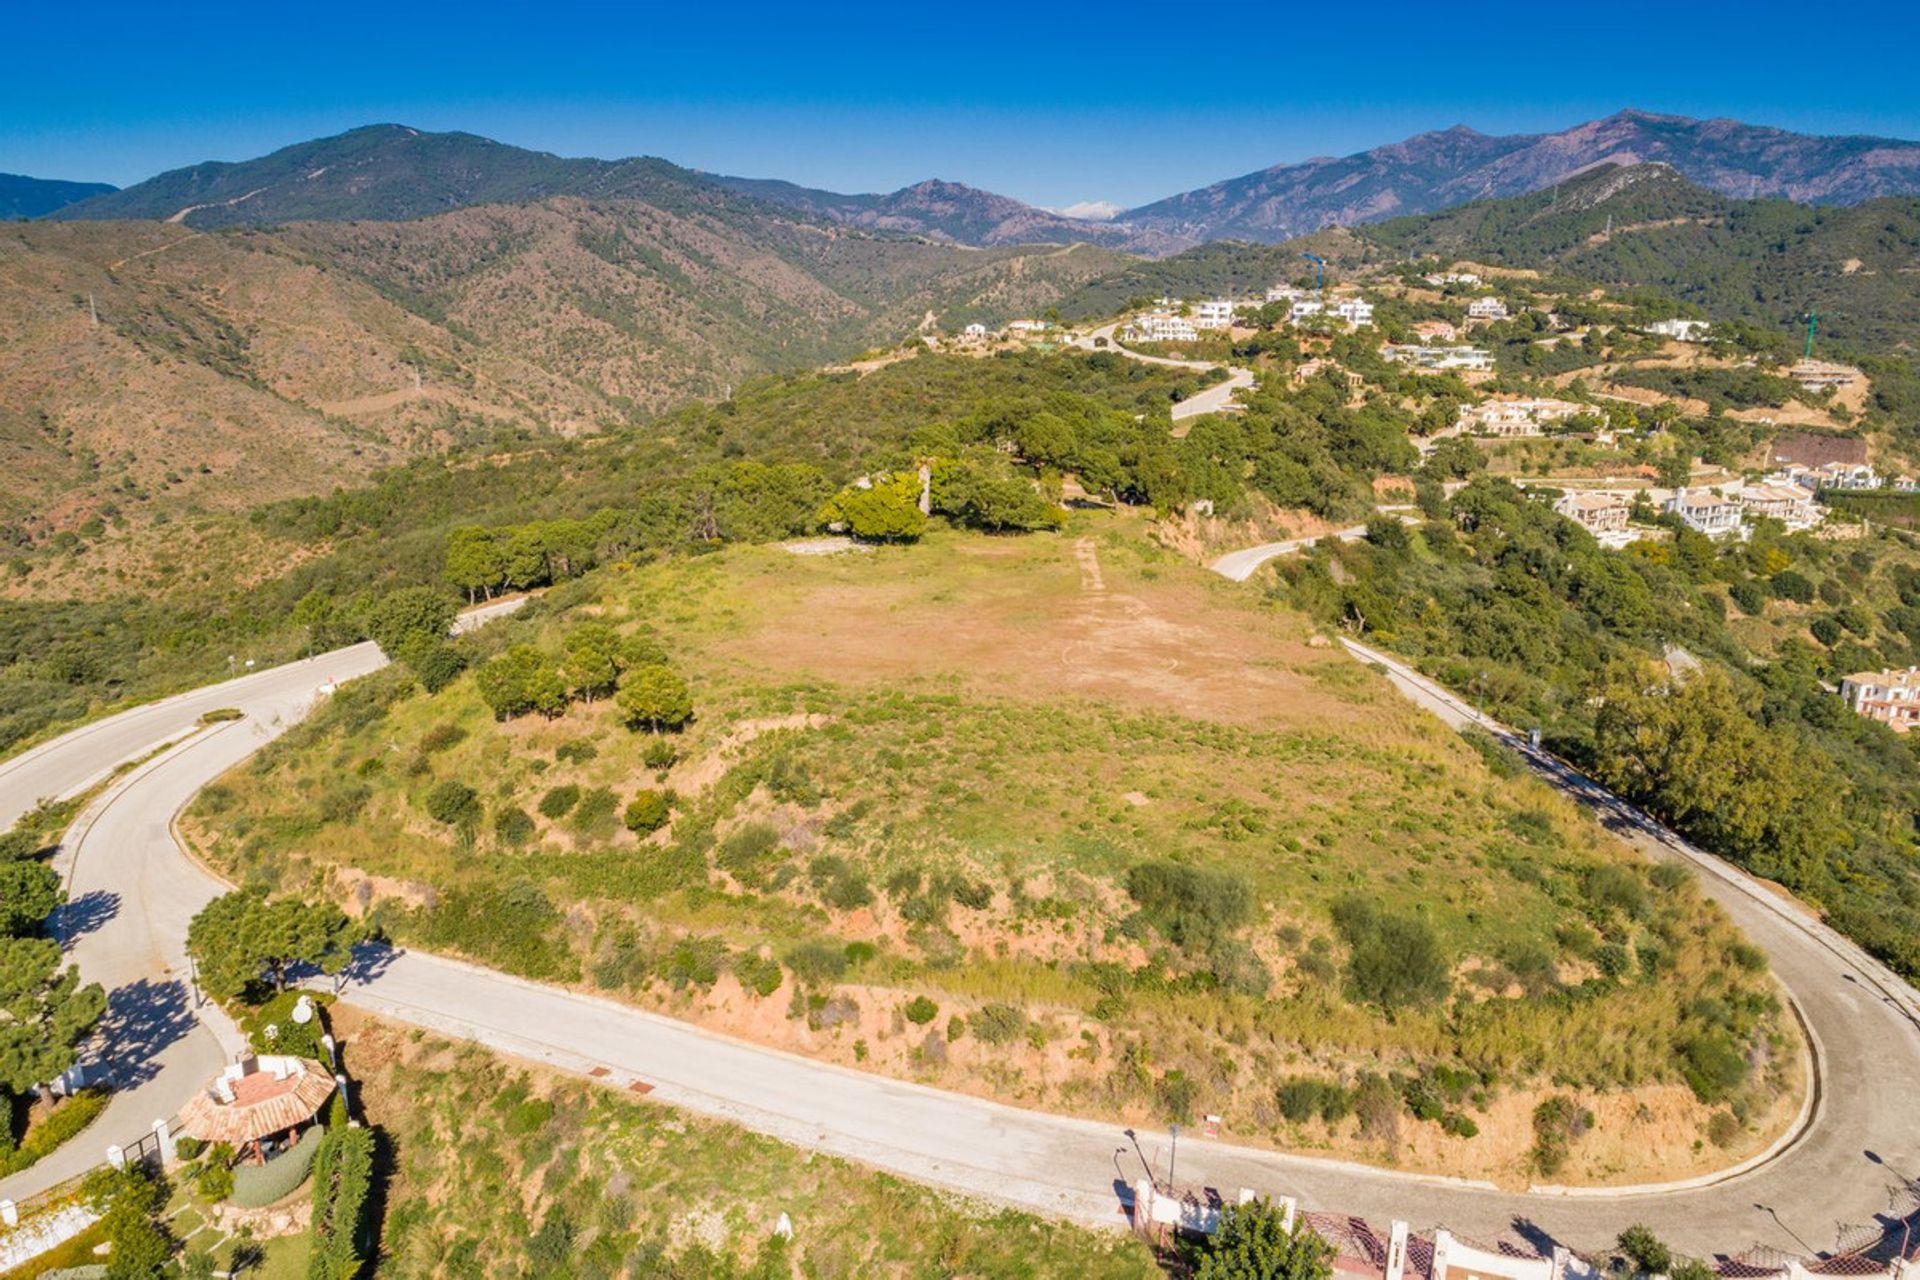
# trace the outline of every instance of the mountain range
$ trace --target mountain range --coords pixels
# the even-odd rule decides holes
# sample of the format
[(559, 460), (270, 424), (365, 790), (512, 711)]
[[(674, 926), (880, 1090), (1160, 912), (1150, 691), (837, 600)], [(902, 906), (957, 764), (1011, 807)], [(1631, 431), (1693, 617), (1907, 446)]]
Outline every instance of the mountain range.
[(112, 193), (117, 189), (108, 184), (35, 178), (22, 175), (0, 173), (0, 221), (39, 217), (92, 196)]
[(565, 158), (462, 133), (428, 133), (401, 125), (372, 125), (237, 163), (211, 162), (171, 171), (119, 191), (102, 191), (49, 211), (57, 219), (129, 218), (182, 222), (199, 229), (305, 221), (407, 220), (485, 204), (526, 204), (566, 195), (591, 200), (636, 199), (680, 208), (750, 200), (822, 223), (973, 246), (1086, 242), (1153, 257), (1221, 238), (1274, 242), (1333, 226), (1353, 225), (1543, 189), (1601, 164), (1663, 163), (1706, 189), (1734, 198), (1778, 197), (1811, 204), (1854, 204), (1880, 196), (1920, 192), (1920, 143), (1873, 137), (1819, 137), (1721, 119), (1701, 120), (1629, 110), (1554, 133), (1493, 136), (1460, 125), (1351, 155), (1279, 165), (1160, 200), (1099, 221), (1070, 217), (962, 184), (934, 179), (885, 194), (840, 194), (783, 181), (710, 175), (651, 157), (611, 160)]

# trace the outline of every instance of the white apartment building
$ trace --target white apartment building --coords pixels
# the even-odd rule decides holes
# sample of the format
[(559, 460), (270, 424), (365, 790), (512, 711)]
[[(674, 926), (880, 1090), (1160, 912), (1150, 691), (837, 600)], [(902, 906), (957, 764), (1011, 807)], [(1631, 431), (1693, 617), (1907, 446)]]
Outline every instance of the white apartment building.
[(1429, 370), (1459, 370), (1478, 371), (1491, 370), (1493, 363), (1492, 354), (1487, 350), (1469, 346), (1389, 345), (1382, 348), (1383, 356), (1388, 360), (1412, 365), (1417, 368)]
[(1539, 435), (1545, 426), (1568, 419), (1586, 410), (1586, 406), (1573, 402), (1548, 398), (1490, 399), (1477, 405), (1461, 406), (1455, 426), (1464, 433), (1506, 437)]
[(1468, 320), (1497, 321), (1509, 318), (1510, 313), (1505, 303), (1496, 297), (1490, 295), (1474, 299), (1467, 307), (1467, 316)]
[(1235, 306), (1230, 300), (1216, 299), (1199, 302), (1192, 310), (1192, 325), (1197, 330), (1216, 330), (1229, 328), (1233, 321)]
[(1294, 286), (1281, 284), (1269, 287), (1265, 291), (1264, 300), (1268, 303), (1296, 300), (1304, 296), (1302, 290)]
[(1430, 274), (1425, 277), (1426, 282), (1437, 287), (1447, 285), (1476, 285), (1480, 283), (1480, 277), (1477, 273), (1450, 271), (1449, 272)]
[(1136, 317), (1129, 326), (1131, 336), (1138, 340), (1153, 342), (1169, 342), (1192, 341), (1198, 338), (1198, 332), (1191, 319), (1166, 312), (1155, 312)]
[(1355, 298), (1340, 301), (1332, 310), (1350, 326), (1356, 328), (1372, 324), (1374, 313), (1374, 304)]
[(1673, 318), (1654, 322), (1648, 326), (1647, 331), (1652, 334), (1686, 342), (1700, 342), (1706, 340), (1710, 329), (1709, 322), (1693, 319)]
[(1746, 513), (1753, 516), (1779, 519), (1791, 529), (1811, 528), (1820, 522), (1821, 512), (1807, 489), (1797, 484), (1760, 483), (1744, 486), (1737, 496), (1737, 500)]
[(1292, 321), (1297, 322), (1304, 319), (1321, 314), (1325, 308), (1323, 302), (1317, 299), (1309, 298), (1302, 298), (1292, 302), (1289, 314)]
[(1739, 503), (1710, 490), (1690, 491), (1683, 486), (1665, 503), (1665, 510), (1676, 514), (1688, 526), (1712, 538), (1719, 538), (1738, 533), (1742, 528), (1742, 509)]

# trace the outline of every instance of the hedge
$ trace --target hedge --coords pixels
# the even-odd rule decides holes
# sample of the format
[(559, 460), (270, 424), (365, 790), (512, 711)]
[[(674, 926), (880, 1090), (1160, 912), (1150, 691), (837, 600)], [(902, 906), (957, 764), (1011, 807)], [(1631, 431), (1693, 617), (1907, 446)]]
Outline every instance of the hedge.
[(319, 1126), (312, 1126), (300, 1139), (294, 1148), (264, 1165), (243, 1164), (234, 1169), (234, 1189), (230, 1197), (231, 1203), (244, 1208), (257, 1208), (278, 1202), (292, 1193), (307, 1179), (324, 1135)]
[(349, 1277), (356, 1275), (371, 1251), (366, 1212), (371, 1183), (375, 1143), (373, 1132), (365, 1127), (343, 1127), (328, 1129), (324, 1149), (316, 1169), (312, 1225), (313, 1239), (308, 1276)]
[(76, 1136), (91, 1124), (106, 1107), (109, 1096), (107, 1089), (90, 1088), (79, 1091), (53, 1109), (47, 1119), (29, 1131), (19, 1147), (0, 1156), (0, 1176), (6, 1176), (26, 1169)]

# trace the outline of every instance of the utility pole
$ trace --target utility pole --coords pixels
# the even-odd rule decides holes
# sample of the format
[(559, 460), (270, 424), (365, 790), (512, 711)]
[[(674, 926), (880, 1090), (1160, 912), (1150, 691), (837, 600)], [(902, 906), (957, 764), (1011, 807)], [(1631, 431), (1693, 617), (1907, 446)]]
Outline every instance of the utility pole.
[(1177, 1184), (1175, 1177), (1175, 1171), (1177, 1156), (1177, 1141), (1181, 1127), (1176, 1123), (1169, 1126), (1170, 1137), (1169, 1178), (1169, 1192), (1178, 1197)]
[(99, 321), (94, 294), (90, 291), (88, 297), (91, 322), (92, 326), (97, 328)]

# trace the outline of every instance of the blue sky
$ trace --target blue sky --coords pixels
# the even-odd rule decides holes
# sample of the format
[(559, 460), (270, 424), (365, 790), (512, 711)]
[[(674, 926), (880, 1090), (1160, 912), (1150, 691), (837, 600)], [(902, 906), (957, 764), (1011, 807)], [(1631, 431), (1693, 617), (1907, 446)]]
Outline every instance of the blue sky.
[(691, 167), (848, 190), (888, 190), (935, 175), (1056, 207), (1084, 199), (1134, 204), (1276, 163), (1353, 151), (1461, 122), (1491, 133), (1554, 129), (1630, 106), (1695, 116), (1721, 115), (1812, 132), (1861, 132), (1920, 139), (1920, 99), (1909, 58), (1920, 37), (1920, 4), (1788, 5), (1611, 2), (1292, 4), (1253, 0), (1238, 4), (896, 0), (884, 5), (366, 5), (131, 5), (69, 2), (16, 7), (0, 50), (0, 171), (125, 183), (201, 159), (243, 159), (295, 141), (378, 121), (469, 131), (566, 155), (659, 155)]

